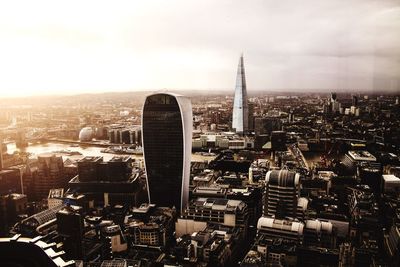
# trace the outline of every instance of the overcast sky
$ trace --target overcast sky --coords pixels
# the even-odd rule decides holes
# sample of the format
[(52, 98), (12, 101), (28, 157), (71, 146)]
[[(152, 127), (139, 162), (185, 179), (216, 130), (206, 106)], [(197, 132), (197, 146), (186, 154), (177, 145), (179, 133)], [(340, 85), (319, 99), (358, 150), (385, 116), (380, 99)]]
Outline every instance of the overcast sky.
[(0, 97), (11, 96), (50, 94), (72, 94), (88, 92), (171, 89), (232, 89), (233, 94), (237, 64), (240, 53), (244, 54), (248, 91), (259, 89), (361, 89), (375, 91), (382, 89), (400, 92), (400, 1), (345, 0), (285, 1), (231, 1), (220, 0), (182, 1), (163, 0), (117, 1), (53, 1), (19, 1), (13, 0), (0, 3)]

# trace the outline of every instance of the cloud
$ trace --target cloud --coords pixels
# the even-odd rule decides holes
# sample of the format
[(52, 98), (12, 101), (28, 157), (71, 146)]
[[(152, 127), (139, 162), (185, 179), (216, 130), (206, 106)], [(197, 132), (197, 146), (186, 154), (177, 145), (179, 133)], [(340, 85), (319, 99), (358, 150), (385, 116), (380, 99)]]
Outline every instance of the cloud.
[(69, 1), (61, 3), (50, 1), (11, 1), (0, 7), (0, 68), (3, 77), (0, 81), (0, 90), (11, 95), (90, 92), (101, 91), (170, 88), (187, 89), (233, 88), (238, 57), (244, 51), (249, 89), (288, 88), (324, 88), (328, 90), (338, 88), (381, 90), (400, 90), (400, 6), (398, 1), (355, 0), (351, 1), (210, 1), (120, 1), (113, 3), (106, 1)]

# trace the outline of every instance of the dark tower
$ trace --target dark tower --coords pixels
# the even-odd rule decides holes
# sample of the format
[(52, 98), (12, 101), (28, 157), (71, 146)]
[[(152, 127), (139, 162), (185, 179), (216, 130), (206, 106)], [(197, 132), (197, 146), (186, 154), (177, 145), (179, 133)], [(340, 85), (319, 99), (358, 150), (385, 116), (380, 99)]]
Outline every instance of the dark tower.
[(357, 107), (358, 105), (358, 97), (356, 95), (352, 95), (352, 106), (353, 106)]
[(192, 110), (190, 100), (182, 96), (166, 93), (161, 93), (148, 96), (143, 107), (142, 118), (142, 140), (148, 187), (149, 202), (156, 205), (161, 206), (171, 207), (175, 206), (177, 210), (183, 210), (188, 202), (190, 166), (191, 158), (192, 120)]
[(78, 206), (67, 206), (57, 212), (56, 216), (57, 220), (57, 228), (58, 234), (62, 237), (67, 259), (83, 259), (83, 245), (82, 243), (84, 231), (84, 221), (82, 216), (80, 213), (82, 208)]

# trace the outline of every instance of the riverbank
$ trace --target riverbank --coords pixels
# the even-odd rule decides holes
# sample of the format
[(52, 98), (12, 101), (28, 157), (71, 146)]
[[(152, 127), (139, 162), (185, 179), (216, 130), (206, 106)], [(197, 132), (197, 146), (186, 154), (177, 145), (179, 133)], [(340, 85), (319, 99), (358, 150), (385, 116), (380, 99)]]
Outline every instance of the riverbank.
[[(36, 157), (41, 154), (45, 154), (52, 153), (59, 151), (68, 151), (73, 152), (69, 154), (61, 153), (57, 153), (65, 159), (77, 160), (86, 156), (102, 156), (104, 160), (108, 160), (117, 155), (122, 155), (129, 156), (134, 159), (141, 159), (144, 157), (141, 155), (120, 153), (116, 154), (110, 153), (105, 153), (101, 151), (105, 148), (101, 146), (91, 146), (87, 145), (81, 146), (76, 146), (76, 144), (72, 143), (46, 142), (48, 143), (41, 143), (31, 144), (24, 148), (20, 149), (16, 147), (15, 143), (11, 143), (7, 144), (7, 153), (12, 154), (17, 151), (25, 152), (31, 155), (31, 157)], [(211, 155), (206, 155), (192, 154), (192, 161), (208, 161), (212, 160), (216, 157)]]

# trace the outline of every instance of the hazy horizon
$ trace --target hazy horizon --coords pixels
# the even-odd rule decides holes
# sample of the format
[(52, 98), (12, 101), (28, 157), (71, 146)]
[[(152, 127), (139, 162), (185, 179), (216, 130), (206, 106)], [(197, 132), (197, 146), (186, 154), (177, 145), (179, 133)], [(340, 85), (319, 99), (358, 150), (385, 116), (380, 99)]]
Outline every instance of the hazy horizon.
[[(210, 94), (214, 95), (223, 94), (234, 96), (234, 88), (219, 88), (185, 89), (162, 88), (164, 89), (142, 89), (120, 90), (91, 91), (75, 92), (44, 93), (40, 94), (20, 95), (2, 95), (0, 92), (0, 99), (25, 99), (43, 97), (75, 97), (83, 95), (94, 95), (115, 94), (138, 93), (145, 94), (167, 92), (172, 92), (191, 95), (192, 94)], [(264, 95), (284, 95), (289, 93), (302, 95), (308, 93), (324, 95), (325, 94), (329, 94), (333, 92), (340, 94), (365, 94), (380, 95), (378, 94), (387, 95), (396, 95), (400, 94), (400, 91), (396, 90), (382, 90), (360, 89), (348, 89), (344, 88), (340, 89), (330, 88), (317, 88), (313, 89), (301, 88), (294, 88), (290, 89), (284, 88), (279, 88), (259, 89), (249, 88), (247, 89), (249, 96), (263, 93)]]
[(234, 90), (238, 57), (243, 51), (248, 91), (291, 91), (295, 90), (328, 92), (332, 90), (376, 93), (385, 91), (400, 92), (400, 1), (374, 1), (370, 0), (338, 1), (279, 1), (201, 1), (121, 1), (114, 3), (103, 1), (71, 1), (60, 3), (48, 0), (38, 1), (14, 1), (0, 4), (0, 69), (0, 98), (48, 95), (75, 95), (85, 93), (96, 93), (169, 90), (217, 90), (221, 91)]
[[(92, 92), (88, 92), (65, 94), (46, 94), (38, 95), (16, 96), (0, 96), (0, 101), (16, 100), (17, 101), (27, 101), (39, 98), (43, 100), (70, 98), (73, 99), (81, 97), (97, 97), (108, 96), (119, 97), (122, 95), (138, 94), (139, 97), (143, 97), (150, 94), (155, 93), (169, 92), (174, 93), (182, 94), (189, 97), (206, 96), (219, 96), (224, 95), (234, 97), (234, 91), (231, 87), (226, 89), (209, 89), (210, 91), (206, 89), (199, 89), (195, 90), (191, 89), (171, 89), (149, 90), (138, 90), (116, 91)], [(345, 89), (337, 90), (328, 90), (322, 91), (317, 89), (309, 90), (302, 88), (301, 90), (297, 89), (269, 89), (261, 90), (253, 89), (248, 92), (248, 97), (271, 96), (284, 96), (290, 94), (294, 96), (303, 96), (309, 94), (324, 96), (324, 95), (328, 96), (330, 93), (334, 92), (341, 96), (350, 96), (354, 94), (365, 95), (392, 95), (396, 96), (400, 94), (398, 91), (373, 91), (367, 90), (351, 91)]]

